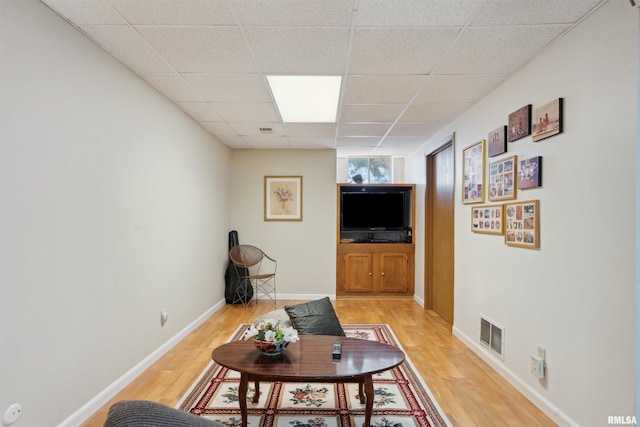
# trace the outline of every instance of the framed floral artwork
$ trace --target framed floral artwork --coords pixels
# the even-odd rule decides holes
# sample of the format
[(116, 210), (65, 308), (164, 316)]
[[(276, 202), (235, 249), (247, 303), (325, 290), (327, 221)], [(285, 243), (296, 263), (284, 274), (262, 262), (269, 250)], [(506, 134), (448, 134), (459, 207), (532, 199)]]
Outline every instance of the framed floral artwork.
[(302, 176), (264, 176), (264, 221), (302, 221)]
[(507, 245), (527, 248), (539, 248), (540, 244), (539, 219), (540, 218), (539, 205), (539, 200), (529, 200), (504, 204), (505, 236), (504, 238)]
[(481, 206), (472, 206), (471, 225), (472, 232), (489, 234), (502, 235), (504, 231), (504, 214), (503, 205), (481, 205)]
[(519, 109), (508, 115), (508, 142), (513, 142), (531, 134), (531, 122), (532, 106), (529, 104)]
[(486, 140), (481, 140), (463, 150), (463, 176), (462, 203), (480, 203), (484, 202), (484, 170), (485, 148)]
[(495, 162), (494, 162), (489, 165), (489, 200), (492, 201), (516, 199), (517, 179), (517, 156), (512, 156)]

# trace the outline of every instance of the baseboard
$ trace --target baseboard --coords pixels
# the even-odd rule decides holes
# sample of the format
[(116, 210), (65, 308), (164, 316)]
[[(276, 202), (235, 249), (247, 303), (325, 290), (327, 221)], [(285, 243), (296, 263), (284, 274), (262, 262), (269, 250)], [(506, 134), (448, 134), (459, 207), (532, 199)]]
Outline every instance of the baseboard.
[(511, 371), (505, 367), (501, 360), (496, 359), (493, 355), (489, 354), (487, 350), (477, 342), (466, 335), (454, 326), (451, 332), (492, 368), (504, 378), (530, 401), (550, 418), (560, 426), (575, 427), (579, 427), (579, 424), (572, 419), (540, 394)]
[(224, 306), (225, 301), (224, 299), (213, 306), (191, 323), (131, 369), (62, 422), (57, 427), (74, 427), (80, 425), (100, 409), (124, 388), (166, 353), (203, 323), (214, 313)]

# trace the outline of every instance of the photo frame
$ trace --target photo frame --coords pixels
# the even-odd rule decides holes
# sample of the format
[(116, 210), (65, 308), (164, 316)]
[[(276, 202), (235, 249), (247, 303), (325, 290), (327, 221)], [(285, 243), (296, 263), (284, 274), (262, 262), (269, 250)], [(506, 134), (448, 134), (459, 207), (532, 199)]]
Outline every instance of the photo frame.
[(516, 155), (494, 162), (489, 165), (489, 187), (488, 192), (490, 201), (507, 200), (515, 199), (517, 194), (517, 157)]
[(558, 98), (534, 110), (533, 117), (532, 140), (535, 142), (558, 134), (563, 131), (563, 98)]
[(518, 180), (517, 189), (528, 189), (542, 186), (542, 156), (537, 156), (518, 161)]
[(490, 132), (488, 136), (488, 157), (493, 157), (503, 153), (507, 152), (507, 126), (503, 126)]
[(463, 149), (463, 176), (462, 199), (462, 203), (480, 203), (484, 202), (484, 191), (485, 185), (484, 181), (485, 177), (484, 168), (485, 150), (486, 140), (482, 140)]
[(540, 215), (539, 206), (539, 200), (529, 200), (504, 204), (504, 210), (505, 232), (504, 239), (506, 245), (533, 249), (539, 248), (540, 244), (539, 219)]
[(499, 235), (503, 235), (504, 231), (504, 209), (502, 204), (495, 205), (484, 205), (474, 206), (471, 208), (472, 212), (471, 217), (471, 231), (475, 233), (479, 233)]
[(517, 140), (530, 135), (531, 133), (531, 128), (532, 106), (529, 104), (515, 111), (508, 115), (508, 142), (513, 142)]
[(302, 176), (264, 176), (264, 221), (302, 221)]

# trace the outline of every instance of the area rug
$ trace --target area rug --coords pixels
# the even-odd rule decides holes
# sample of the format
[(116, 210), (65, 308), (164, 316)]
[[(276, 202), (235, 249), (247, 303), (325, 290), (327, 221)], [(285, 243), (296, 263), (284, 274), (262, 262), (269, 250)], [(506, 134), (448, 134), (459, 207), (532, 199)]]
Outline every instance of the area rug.
[[(251, 402), (255, 389), (250, 385), (248, 393), (248, 425), (254, 427), (359, 427), (363, 425), (365, 405), (360, 403), (357, 384), (337, 383), (304, 383), (260, 382), (260, 399), (256, 405)], [(371, 425), (378, 427), (439, 427), (451, 425), (410, 360), (406, 357), (404, 362), (397, 367), (373, 376), (375, 395)], [(178, 404), (179, 409), (220, 422), (230, 427), (241, 426), (241, 419), (238, 398), (239, 373), (211, 362)], [(342, 325), (348, 337), (380, 341), (403, 349), (388, 325)], [(239, 340), (250, 325), (241, 325), (229, 340)]]

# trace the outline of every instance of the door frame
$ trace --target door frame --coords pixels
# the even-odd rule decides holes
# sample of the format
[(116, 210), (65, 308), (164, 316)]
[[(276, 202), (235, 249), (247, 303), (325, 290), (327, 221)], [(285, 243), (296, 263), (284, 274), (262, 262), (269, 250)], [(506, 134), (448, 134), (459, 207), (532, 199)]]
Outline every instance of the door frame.
[(433, 293), (434, 289), (433, 278), (429, 271), (433, 262), (434, 251), (433, 244), (431, 240), (433, 224), (432, 205), (431, 201), (434, 196), (434, 192), (431, 178), (435, 169), (434, 160), (434, 156), (440, 152), (451, 147), (453, 151), (453, 190), (455, 195), (456, 181), (456, 160), (455, 131), (441, 140), (434, 149), (425, 154), (425, 162), (426, 166), (425, 171), (425, 200), (424, 204), (425, 226), (424, 234), (425, 248), (424, 267), (424, 293), (425, 309), (433, 309)]

